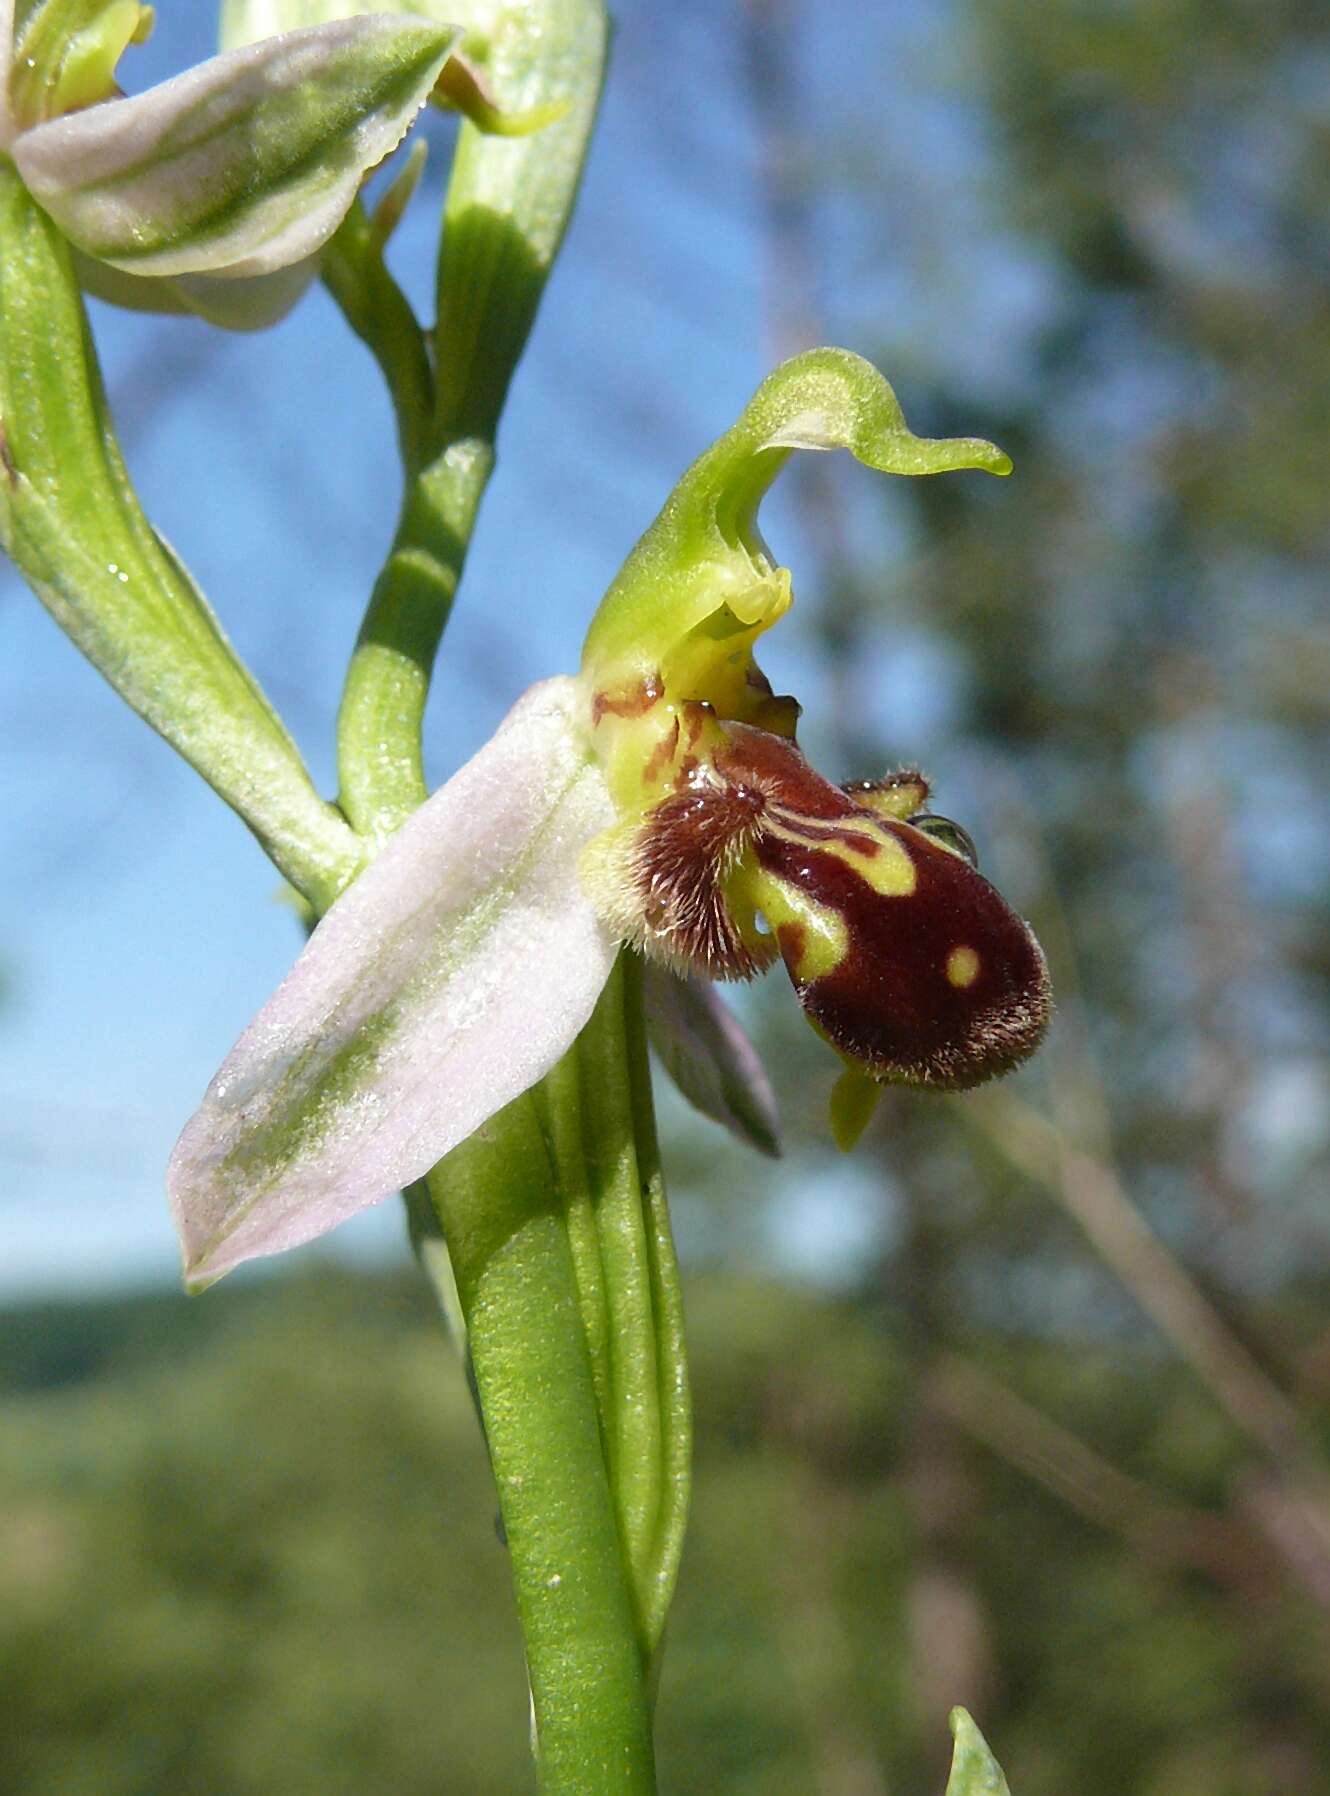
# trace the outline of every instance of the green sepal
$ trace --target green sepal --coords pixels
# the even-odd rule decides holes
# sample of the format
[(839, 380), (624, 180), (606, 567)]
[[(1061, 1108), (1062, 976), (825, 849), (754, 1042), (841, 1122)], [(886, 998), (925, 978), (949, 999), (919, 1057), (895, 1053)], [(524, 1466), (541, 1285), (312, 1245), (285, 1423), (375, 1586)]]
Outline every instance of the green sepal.
[(582, 669), (597, 688), (630, 683), (663, 668), (687, 638), (704, 632), (718, 639), (762, 631), (789, 607), (789, 574), (776, 566), (757, 529), (756, 515), (761, 499), (793, 451), (847, 449), (863, 464), (880, 471), (914, 476), (968, 468), (1006, 475), (1012, 466), (1004, 452), (980, 438), (925, 440), (910, 432), (892, 388), (868, 362), (845, 350), (821, 347), (788, 360), (767, 377), (735, 425), (689, 468), (603, 599), (586, 638)]
[(22, 0), (15, 10), (9, 102), (12, 119), (20, 129), (106, 99), (117, 91), (114, 76), (121, 55), (130, 44), (145, 41), (153, 25), (153, 7), (129, 0)]
[(293, 32), (220, 55), (145, 93), (51, 121), (17, 137), (12, 153), (32, 194), (82, 252), (133, 274), (158, 277), (197, 274), (256, 277), (304, 259), (320, 248), (342, 219), (367, 173), (397, 146), (432, 89), (457, 35), (447, 27), (378, 15)]
[(981, 1733), (965, 1709), (957, 1707), (950, 1712), (949, 1723), (954, 1741), (953, 1761), (945, 1796), (1011, 1796), (1007, 1782)]
[(0, 442), (0, 543), (66, 633), (129, 703), (197, 769), (253, 830), (287, 878), (322, 909), (353, 875), (360, 861), (360, 847), (344, 820), (318, 797), (293, 744), (180, 562), (147, 521), (127, 476), (105, 404), (95, 357), (66, 243), (20, 184), (12, 164), (0, 156)]

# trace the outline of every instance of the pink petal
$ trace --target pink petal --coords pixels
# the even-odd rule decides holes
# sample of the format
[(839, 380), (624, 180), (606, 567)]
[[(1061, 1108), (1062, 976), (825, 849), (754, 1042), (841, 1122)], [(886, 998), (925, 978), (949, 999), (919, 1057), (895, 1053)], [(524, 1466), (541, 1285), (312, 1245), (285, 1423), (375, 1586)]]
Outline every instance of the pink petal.
[(205, 1284), (245, 1260), (307, 1241), (423, 1174), (491, 1115), (547, 1073), (585, 1025), (612, 965), (617, 947), (580, 891), (575, 866), (586, 840), (613, 820), (612, 805), (575, 722), (573, 681), (557, 678), (529, 690), (486, 746), (413, 816), (326, 915), (285, 981), (233, 1048), (175, 1148), (168, 1182), (190, 1283)]

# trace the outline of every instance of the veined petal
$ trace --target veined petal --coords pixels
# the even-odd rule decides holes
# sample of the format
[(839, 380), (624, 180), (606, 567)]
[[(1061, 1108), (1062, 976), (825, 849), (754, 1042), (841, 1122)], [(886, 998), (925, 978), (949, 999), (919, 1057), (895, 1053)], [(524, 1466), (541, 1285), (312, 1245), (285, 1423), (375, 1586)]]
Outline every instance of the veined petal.
[(722, 997), (709, 982), (692, 975), (682, 976), (649, 961), (645, 968), (644, 987), (648, 1035), (652, 1048), (680, 1091), (693, 1107), (757, 1150), (774, 1158), (780, 1155), (779, 1120), (774, 1093), (757, 1050)]
[(406, 823), (319, 925), (286, 981), (238, 1041), (176, 1146), (168, 1179), (189, 1280), (204, 1285), (244, 1260), (300, 1244), (410, 1182), (549, 1070), (586, 1023), (613, 963), (616, 945), (580, 891), (575, 866), (586, 841), (610, 821), (613, 809), (577, 722), (574, 682), (559, 678), (534, 687), (514, 708), (491, 741)]
[(28, 189), (80, 250), (131, 273), (159, 276), (209, 272), (244, 276), (263, 275), (314, 253), (339, 224), (366, 174), (397, 146), (430, 92), (457, 36), (452, 30), (409, 18), (375, 15), (301, 29), (225, 53), (134, 98), (117, 100), (41, 124), (17, 138), (12, 151)]

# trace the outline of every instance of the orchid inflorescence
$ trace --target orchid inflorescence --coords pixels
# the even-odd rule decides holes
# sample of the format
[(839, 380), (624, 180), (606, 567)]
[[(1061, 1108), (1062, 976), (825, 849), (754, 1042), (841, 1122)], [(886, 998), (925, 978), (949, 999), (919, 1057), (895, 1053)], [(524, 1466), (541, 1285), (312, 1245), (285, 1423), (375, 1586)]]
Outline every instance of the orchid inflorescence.
[(579, 674), (543, 681), (521, 699), (490, 741), (405, 824), (319, 925), (288, 979), (242, 1037), (179, 1141), (170, 1182), (191, 1276), (206, 1282), (241, 1260), (307, 1239), (416, 1178), (553, 1067), (585, 1025), (623, 942), (675, 976), (744, 980), (782, 958), (809, 1020), (845, 1065), (831, 1108), (836, 1138), (852, 1144), (885, 1083), (960, 1090), (1010, 1069), (1036, 1047), (1050, 1014), (1047, 973), (1034, 935), (976, 869), (965, 832), (927, 810), (928, 783), (916, 769), (837, 788), (808, 765), (795, 741), (798, 704), (774, 694), (752, 658), (753, 644), (791, 605), (790, 571), (775, 563), (755, 527), (759, 500), (793, 450), (847, 448), (868, 465), (900, 474), (1009, 466), (1001, 452), (979, 440), (926, 441), (910, 434), (889, 385), (861, 358), (830, 348), (795, 357), (767, 379), (736, 425), (687, 472), (607, 593), (589, 628)]

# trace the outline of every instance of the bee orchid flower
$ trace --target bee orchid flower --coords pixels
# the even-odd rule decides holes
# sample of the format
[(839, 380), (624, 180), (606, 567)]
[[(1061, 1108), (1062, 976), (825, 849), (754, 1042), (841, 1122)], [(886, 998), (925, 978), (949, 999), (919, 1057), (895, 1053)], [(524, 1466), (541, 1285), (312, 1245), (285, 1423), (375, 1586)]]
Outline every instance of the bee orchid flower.
[(1048, 978), (1035, 936), (977, 870), (965, 832), (927, 810), (928, 784), (915, 769), (841, 788), (811, 768), (796, 743), (797, 703), (775, 695), (753, 659), (755, 641), (790, 608), (791, 574), (773, 560), (756, 527), (758, 502), (793, 451), (847, 449), (870, 468), (910, 475), (968, 468), (1007, 473), (1008, 458), (980, 439), (922, 440), (909, 432), (890, 386), (863, 360), (828, 348), (792, 359), (767, 378), (735, 426), (689, 469), (607, 593), (588, 631), (579, 673), (543, 681), (520, 699), (488, 744), (414, 814), (320, 922), (290, 975), (230, 1053), (174, 1151), (169, 1182), (190, 1281), (204, 1285), (241, 1261), (307, 1240), (415, 1179), (553, 1067), (583, 1029), (624, 943), (666, 974), (712, 979), (746, 979), (782, 959), (809, 1021), (844, 1063), (831, 1120), (843, 1145), (858, 1133), (882, 1084), (961, 1090), (1010, 1069), (1035, 1049), (1050, 1013)]
[(99, 296), (137, 309), (194, 312), (229, 328), (255, 328), (272, 322), (293, 304), (317, 271), (317, 254), (344, 217), (368, 173), (395, 149), (433, 90), (458, 38), (456, 30), (425, 19), (382, 14), (338, 19), (242, 44), (131, 98), (122, 97), (113, 76), (122, 52), (149, 34), (153, 9), (134, 0), (0, 0), (0, 153), (12, 159), (29, 194), (53, 220), (74, 250), (81, 285)]

